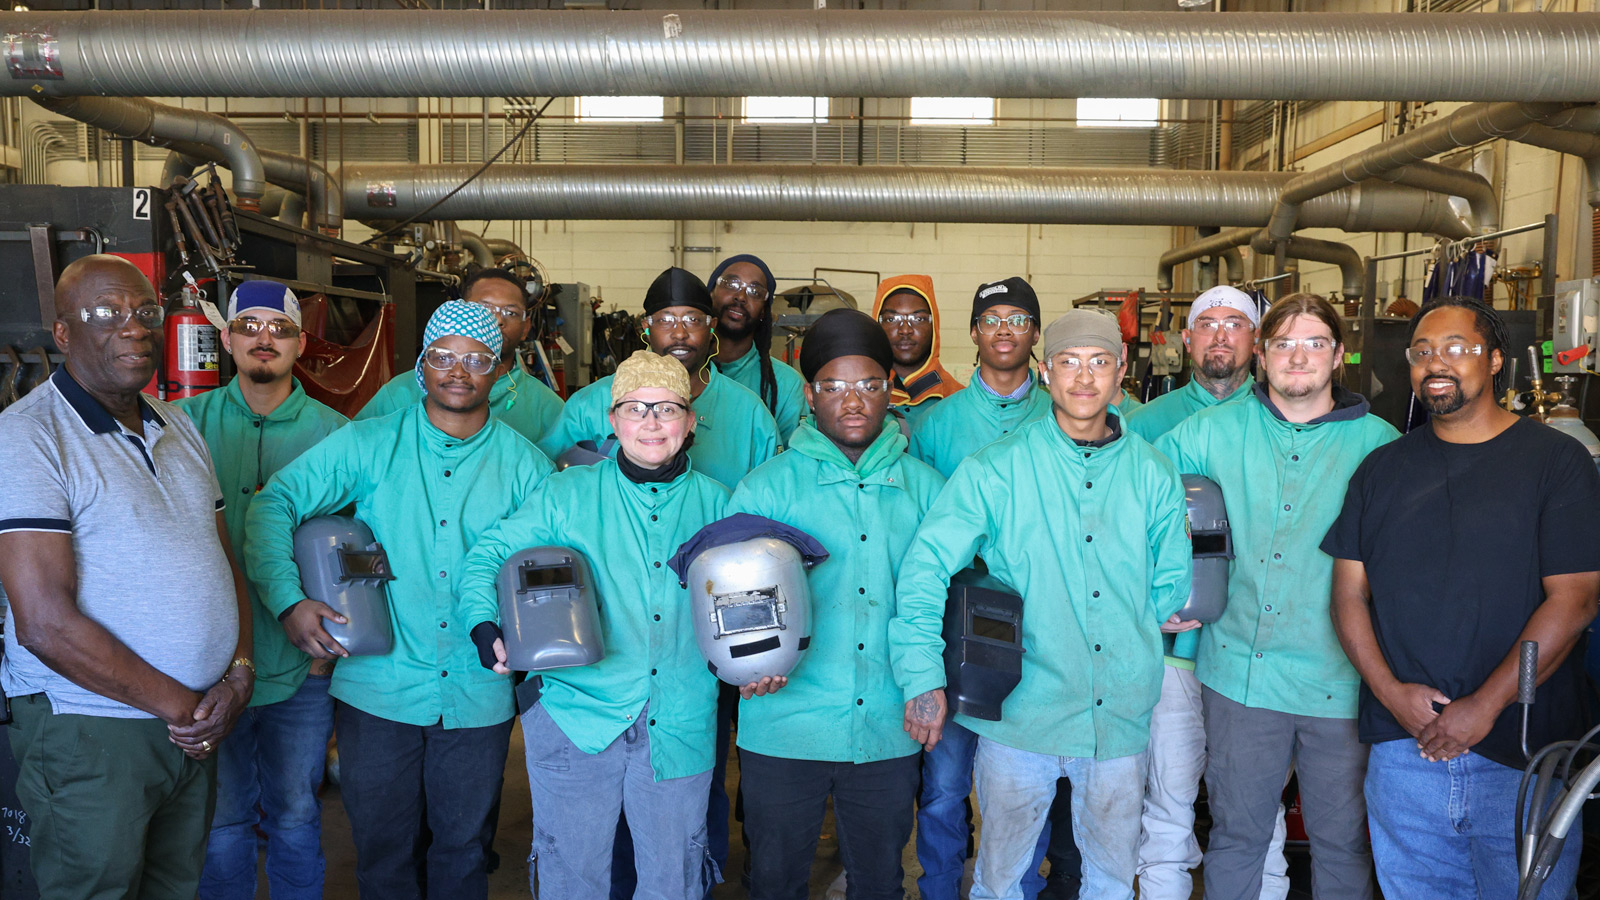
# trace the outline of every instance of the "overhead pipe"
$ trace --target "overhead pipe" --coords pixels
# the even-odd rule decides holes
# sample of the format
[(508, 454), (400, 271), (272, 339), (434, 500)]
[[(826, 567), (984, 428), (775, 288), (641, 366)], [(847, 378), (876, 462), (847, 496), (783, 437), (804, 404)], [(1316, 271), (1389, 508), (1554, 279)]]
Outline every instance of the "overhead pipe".
[(525, 251), (517, 244), (509, 240), (497, 238), (485, 238), (485, 244), (497, 258), (514, 257), (527, 258)]
[[(331, 235), (338, 235), (343, 223), (343, 195), (331, 176), (324, 167), (303, 157), (270, 150), (258, 149), (266, 181), (295, 192), (309, 200), (312, 227)], [(163, 168), (161, 185), (170, 184), (174, 175), (190, 175), (195, 168), (207, 162), (214, 162), (229, 167), (229, 161), (209, 146), (175, 141)], [(238, 174), (234, 172), (234, 183), (237, 194)]]
[(475, 263), (481, 267), (493, 267), (495, 263), (495, 256), (483, 239), (476, 233), (460, 230), (458, 233), (459, 241), (463, 248), (472, 254)]
[(193, 147), (201, 147), (225, 160), (233, 175), (233, 190), (240, 208), (257, 210), (266, 185), (261, 156), (251, 140), (239, 127), (225, 118), (208, 112), (164, 105), (136, 98), (34, 96), (35, 102), (46, 109), (101, 129), (120, 137), (131, 138), (155, 146), (172, 146), (179, 143)]
[(719, 10), (394, 10), (204, 10), (33, 12), (7, 14), (4, 95), (372, 97), (549, 95), (810, 96), (1162, 97), (1176, 99), (1474, 100), (1593, 101), (1600, 93), (1600, 13), (1431, 15), (1237, 12), (1205, 17), (1178, 12)]
[[(1294, 236), (1288, 241), (1286, 254), (1289, 258), (1334, 264), (1339, 267), (1341, 274), (1341, 294), (1346, 301), (1360, 299), (1365, 285), (1365, 266), (1359, 253), (1347, 244), (1298, 236)], [(1263, 228), (1251, 240), (1252, 249), (1260, 253), (1275, 253), (1275, 244)]]
[[(402, 220), (426, 212), (431, 217), (458, 220), (572, 219), (945, 222), (964, 223), (1234, 226), (1265, 226), (1281, 189), (1293, 173), (1193, 171), (1155, 169), (817, 166), (749, 165), (690, 166), (654, 165), (496, 165), (463, 187), (478, 165), (351, 164), (338, 173), (348, 212), (363, 220)], [(1373, 180), (1306, 202), (1302, 217), (1304, 227), (1432, 233), (1462, 238), (1473, 232), (1452, 210), (1445, 196)]]
[[(1244, 227), (1226, 230), (1168, 251), (1161, 256), (1158, 265), (1157, 285), (1160, 290), (1171, 290), (1173, 283), (1173, 271), (1177, 265), (1202, 257), (1224, 255), (1231, 252), (1238, 255), (1238, 247), (1249, 245), (1257, 252), (1270, 255), (1275, 252), (1274, 243), (1262, 228)], [(1287, 242), (1287, 258), (1337, 264), (1341, 272), (1341, 294), (1347, 299), (1359, 298), (1364, 287), (1365, 269), (1359, 253), (1345, 244), (1296, 236)], [(1237, 281), (1242, 280), (1242, 268), (1236, 272), (1230, 268), (1230, 277)]]
[(1445, 117), (1318, 169), (1298, 176), (1285, 186), (1273, 212), (1267, 232), (1274, 241), (1287, 240), (1297, 228), (1307, 226), (1297, 223), (1301, 207), (1311, 199), (1347, 185), (1378, 177), (1412, 163), (1423, 161), (1445, 151), (1503, 137), (1567, 108), (1568, 104), (1552, 102), (1528, 103), (1501, 102), (1471, 104)]
[(1425, 162), (1416, 162), (1379, 176), (1384, 180), (1430, 191), (1463, 198), (1468, 202), (1472, 215), (1471, 223), (1477, 233), (1489, 233), (1500, 229), (1500, 208), (1499, 199), (1489, 181), (1478, 173)]
[(1600, 208), (1600, 134), (1588, 133), (1592, 127), (1600, 130), (1600, 116), (1595, 115), (1595, 106), (1572, 111), (1573, 115), (1562, 114), (1551, 119), (1566, 123), (1563, 129), (1537, 124), (1526, 126), (1507, 136), (1509, 140), (1580, 157), (1584, 162), (1589, 179), (1588, 203), (1593, 208)]

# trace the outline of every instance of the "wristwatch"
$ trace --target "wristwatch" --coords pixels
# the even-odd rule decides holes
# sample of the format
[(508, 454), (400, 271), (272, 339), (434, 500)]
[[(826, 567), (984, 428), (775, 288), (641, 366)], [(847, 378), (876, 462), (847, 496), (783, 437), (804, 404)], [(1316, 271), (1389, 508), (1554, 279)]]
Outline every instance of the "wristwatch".
[(252, 660), (246, 657), (241, 657), (233, 660), (224, 673), (223, 680), (226, 680), (234, 669), (242, 666), (250, 670), (252, 677), (256, 676), (256, 668)]

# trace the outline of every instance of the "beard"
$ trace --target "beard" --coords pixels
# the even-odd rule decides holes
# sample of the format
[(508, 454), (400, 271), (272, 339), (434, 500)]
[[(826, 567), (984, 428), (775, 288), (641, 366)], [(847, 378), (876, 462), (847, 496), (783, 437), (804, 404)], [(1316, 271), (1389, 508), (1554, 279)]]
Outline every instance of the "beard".
[(1293, 399), (1301, 399), (1313, 395), (1326, 387), (1326, 382), (1320, 385), (1313, 383), (1309, 381), (1292, 381), (1281, 387), (1274, 383), (1273, 388), (1280, 394), (1286, 398)]
[(730, 340), (739, 341), (754, 334), (760, 326), (760, 317), (752, 316), (747, 308), (743, 310), (746, 314), (742, 322), (736, 323), (719, 315), (717, 330), (722, 336)]
[(1209, 354), (1200, 361), (1199, 371), (1206, 377), (1215, 380), (1223, 380), (1231, 378), (1237, 373), (1238, 369), (1232, 358)]
[(252, 382), (259, 385), (264, 385), (269, 384), (277, 380), (278, 376), (265, 366), (261, 366), (244, 372), (244, 375)]
[(1447, 415), (1451, 414), (1462, 409), (1471, 398), (1466, 397), (1462, 390), (1458, 379), (1448, 376), (1433, 376), (1428, 380), (1448, 380), (1455, 385), (1454, 390), (1447, 394), (1440, 396), (1435, 396), (1424, 393), (1419, 394), (1418, 398), (1429, 414), (1434, 416)]

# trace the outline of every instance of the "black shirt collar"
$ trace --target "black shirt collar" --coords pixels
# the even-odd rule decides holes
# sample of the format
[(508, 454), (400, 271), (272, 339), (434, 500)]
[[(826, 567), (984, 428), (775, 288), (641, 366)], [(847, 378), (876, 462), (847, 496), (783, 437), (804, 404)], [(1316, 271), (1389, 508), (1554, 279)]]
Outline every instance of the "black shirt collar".
[[(1361, 394), (1350, 391), (1336, 383), (1332, 387), (1333, 408), (1327, 413), (1301, 424), (1312, 425), (1328, 422), (1357, 420), (1367, 415), (1370, 409), (1370, 403)], [(1282, 421), (1288, 422), (1281, 412), (1271, 400), (1267, 384), (1259, 381), (1254, 388), (1255, 396), (1272, 415)]]
[(1100, 439), (1089, 441), (1073, 439), (1074, 443), (1080, 447), (1093, 448), (1102, 448), (1114, 442), (1122, 436), (1122, 431), (1119, 417), (1108, 411), (1106, 415), (1106, 426), (1111, 430), (1108, 435)]
[[(66, 366), (62, 365), (51, 376), (52, 383), (87, 427), (95, 434), (120, 433), (122, 429), (116, 419), (84, 388), (73, 377)], [(165, 428), (167, 423), (142, 395), (138, 398), (141, 420)]]

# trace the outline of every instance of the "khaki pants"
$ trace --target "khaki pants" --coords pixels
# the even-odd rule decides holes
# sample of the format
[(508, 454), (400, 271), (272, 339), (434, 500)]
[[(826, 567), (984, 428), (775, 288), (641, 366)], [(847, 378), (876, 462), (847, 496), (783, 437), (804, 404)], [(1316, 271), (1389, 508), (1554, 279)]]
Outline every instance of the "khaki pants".
[(19, 766), (17, 795), (31, 822), (31, 866), (43, 900), (193, 900), (197, 892), (215, 796), (215, 757), (197, 763), (170, 742), (164, 721), (149, 718), (125, 719), (53, 713), (44, 694), (12, 698), (13, 721), (6, 729)]

